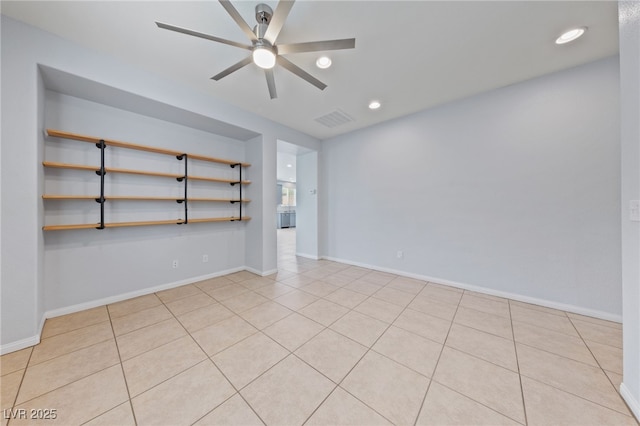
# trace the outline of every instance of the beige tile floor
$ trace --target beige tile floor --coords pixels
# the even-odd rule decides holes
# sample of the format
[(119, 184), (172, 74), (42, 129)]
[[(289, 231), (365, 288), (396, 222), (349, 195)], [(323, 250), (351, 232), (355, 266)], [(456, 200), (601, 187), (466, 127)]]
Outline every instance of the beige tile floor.
[(22, 409), (55, 410), (56, 420), (31, 420), (32, 424), (145, 425), (304, 425), (482, 425), (638, 425), (617, 392), (621, 379), (621, 328), (619, 324), (337, 263), (295, 258), (292, 229), (279, 232), (279, 273), (265, 278), (241, 272), (57, 318), (46, 321), (41, 344), (1, 357), (3, 425), (20, 425), (29, 421), (3, 418)]

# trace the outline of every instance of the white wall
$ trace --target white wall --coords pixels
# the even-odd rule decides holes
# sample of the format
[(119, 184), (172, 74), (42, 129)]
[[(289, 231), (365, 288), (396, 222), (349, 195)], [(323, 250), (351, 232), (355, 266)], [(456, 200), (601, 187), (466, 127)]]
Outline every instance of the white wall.
[[(277, 152), (277, 181), (296, 182), (296, 173), (297, 167), (296, 160), (296, 156), (292, 154), (283, 152)], [(292, 167), (286, 167), (289, 163)]]
[[(477, 286), (491, 292), (552, 303), (559, 307), (619, 320), (621, 313), (620, 227), (620, 172), (618, 58), (614, 57), (431, 109), (323, 142), (322, 173), (325, 196), (324, 253), (327, 257), (409, 274), (458, 285)], [(396, 257), (398, 249), (404, 252), (402, 260)]]
[[(245, 262), (245, 228), (243, 222), (218, 223), (102, 230), (50, 231), (44, 233), (44, 279), (45, 311), (53, 311), (92, 301), (205, 276), (221, 271), (243, 269)], [(47, 91), (45, 96), (44, 127), (126, 141), (184, 152), (245, 161), (244, 143), (198, 130), (53, 92)], [(105, 222), (184, 219), (184, 205), (166, 201), (154, 202), (108, 201), (105, 205)], [(184, 184), (173, 179), (126, 175), (108, 174), (105, 178), (105, 194), (136, 195), (183, 196)], [(180, 174), (184, 172), (184, 162), (168, 156), (108, 147), (105, 151), (106, 166), (166, 172)], [(46, 168), (43, 194), (99, 194), (99, 177), (92, 173)], [(45, 225), (72, 223), (99, 223), (99, 204), (88, 201), (45, 201), (44, 220)], [(100, 151), (91, 144), (49, 137), (42, 145), (46, 161), (100, 165)], [(189, 203), (189, 218), (238, 216), (238, 204), (221, 203)], [(239, 198), (238, 187), (192, 181), (188, 185), (189, 196), (201, 197)], [(239, 172), (229, 166), (190, 160), (188, 174), (235, 179)], [(251, 179), (251, 168), (245, 168), (243, 179)], [(179, 267), (174, 269), (171, 262), (175, 259), (179, 261)], [(204, 264), (201, 257), (206, 254), (210, 260)]]
[(264, 183), (258, 186), (250, 185), (246, 196), (251, 199), (251, 221), (247, 224), (246, 263), (248, 270), (261, 275), (268, 275), (277, 271), (277, 242), (276, 219), (277, 202), (276, 189), (276, 171), (277, 141), (273, 136), (264, 135), (247, 142), (247, 161), (252, 162), (252, 177)]
[(39, 134), (39, 108), (38, 95), (39, 81), (35, 64), (22, 54), (23, 45), (34, 41), (27, 38), (18, 43), (11, 38), (10, 23), (2, 17), (2, 76), (2, 124), (1, 129), (2, 143), (1, 186), (2, 209), (1, 220), (2, 236), (1, 301), (2, 320), (0, 337), (3, 345), (12, 342), (18, 347), (34, 342), (33, 336), (38, 328), (45, 307), (38, 303), (41, 283), (39, 277), (42, 249), (39, 219), (42, 204), (37, 195), (41, 167), (38, 162), (41, 158), (38, 148), (42, 138)]
[[(268, 146), (257, 160), (263, 169), (260, 175), (251, 175), (254, 191), (264, 191), (262, 220), (271, 226), (258, 229), (256, 234), (246, 226), (244, 244), (259, 245), (261, 259), (254, 259), (261, 273), (275, 268), (276, 244), (275, 216), (276, 200), (274, 189), (276, 160), (275, 147), (276, 139), (283, 139), (311, 149), (319, 149), (319, 141), (309, 136), (152, 74), (135, 68), (105, 55), (94, 52), (2, 15), (1, 32), (2, 125), (1, 204), (1, 304), (2, 318), (0, 348), (2, 353), (37, 343), (47, 306), (63, 311), (65, 303), (90, 303), (84, 297), (94, 297), (76, 286), (81, 278), (88, 276), (88, 269), (76, 276), (70, 271), (55, 271), (57, 259), (68, 259), (70, 249), (78, 251), (82, 245), (87, 246), (87, 252), (117, 254), (119, 245), (138, 244), (141, 251), (153, 250), (153, 240), (166, 238), (169, 231), (178, 242), (177, 247), (184, 248), (192, 242), (201, 248), (208, 243), (193, 233), (197, 230), (170, 230), (163, 228), (111, 232), (98, 243), (75, 236), (46, 238), (47, 253), (45, 266), (45, 238), (42, 229), (45, 214), (41, 197), (44, 187), (44, 173), (41, 163), (44, 154), (43, 119), (45, 85), (39, 72), (40, 65), (92, 82), (96, 82), (104, 88), (132, 95), (138, 100), (147, 101), (145, 116), (149, 116), (155, 105), (170, 105), (180, 110), (182, 116), (192, 114), (199, 119), (209, 117), (259, 134)], [(152, 281), (161, 274), (151, 272), (149, 280), (143, 272), (158, 267), (152, 257), (140, 264), (131, 261), (115, 262), (109, 265), (114, 278), (124, 277), (124, 269), (134, 268), (135, 276), (144, 280), (139, 285), (133, 280), (115, 284), (115, 291), (135, 292), (142, 286), (158, 286), (179, 282), (182, 276), (201, 274), (200, 265), (181, 264), (179, 276), (163, 275), (161, 281)], [(45, 270), (57, 275), (56, 282), (73, 282), (69, 290), (78, 290), (81, 294), (69, 294), (47, 287), (50, 279), (44, 277)], [(240, 237), (239, 246), (230, 247), (224, 254), (238, 249), (247, 262)], [(222, 224), (223, 232), (234, 232), (236, 224)], [(166, 130), (178, 131), (167, 122), (160, 126)], [(174, 254), (167, 252), (159, 263), (163, 263)], [(238, 259), (228, 259), (227, 266), (237, 264)], [(70, 239), (70, 243), (53, 241), (58, 238)], [(127, 123), (128, 130), (133, 132), (137, 127)], [(127, 121), (125, 111), (119, 111), (120, 117)], [(212, 248), (210, 263), (215, 252)]]
[(311, 152), (297, 156), (298, 170), (296, 220), (296, 254), (302, 256), (312, 258), (318, 258), (319, 254), (318, 245), (318, 210), (319, 208), (317, 190), (318, 186), (318, 152)]
[(640, 200), (640, 2), (619, 2), (620, 56), (621, 80), (621, 124), (622, 194), (621, 198), (622, 214), (622, 271), (623, 293), (623, 383), (621, 387), (621, 393), (633, 411), (636, 417), (640, 419), (640, 223), (629, 221), (629, 200)]

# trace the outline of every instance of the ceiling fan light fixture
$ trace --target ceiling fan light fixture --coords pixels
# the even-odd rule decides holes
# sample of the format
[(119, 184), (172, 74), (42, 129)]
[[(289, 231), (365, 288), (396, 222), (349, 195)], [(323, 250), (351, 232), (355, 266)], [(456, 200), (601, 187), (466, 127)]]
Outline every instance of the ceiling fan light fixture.
[(585, 27), (578, 27), (580, 28), (575, 28), (567, 31), (562, 34), (556, 39), (555, 44), (565, 44), (575, 40), (582, 36), (586, 32), (587, 28)]
[(332, 62), (330, 58), (326, 56), (321, 56), (323, 57), (318, 58), (316, 62), (316, 66), (321, 69), (325, 69), (330, 67), (332, 63)]
[(279, 43), (278, 38), (295, 0), (279, 0), (274, 11), (268, 4), (260, 3), (255, 7), (257, 25), (251, 28), (230, 0), (217, 0), (251, 42), (251, 44), (242, 43), (189, 29), (155, 21), (156, 25), (160, 28), (239, 48), (252, 53), (210, 78), (214, 81), (218, 81), (252, 63), (265, 70), (265, 76), (270, 98), (276, 100), (277, 94), (273, 68), (278, 65), (314, 86), (320, 90), (324, 90), (328, 86), (283, 56), (293, 53), (317, 52), (347, 49), (355, 48), (355, 38), (294, 43)]
[(276, 56), (274, 52), (269, 48), (265, 46), (258, 46), (253, 50), (252, 57), (255, 64), (261, 68), (266, 69), (271, 69), (275, 66), (276, 62)]

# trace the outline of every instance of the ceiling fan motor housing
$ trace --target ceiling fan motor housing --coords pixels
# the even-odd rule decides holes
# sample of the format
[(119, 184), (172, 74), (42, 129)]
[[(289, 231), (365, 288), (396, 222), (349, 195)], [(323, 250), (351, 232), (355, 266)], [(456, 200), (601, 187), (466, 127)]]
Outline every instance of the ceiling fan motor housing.
[(264, 24), (268, 25), (270, 22), (273, 15), (273, 10), (268, 5), (260, 3), (256, 6), (255, 11), (255, 16), (258, 24)]

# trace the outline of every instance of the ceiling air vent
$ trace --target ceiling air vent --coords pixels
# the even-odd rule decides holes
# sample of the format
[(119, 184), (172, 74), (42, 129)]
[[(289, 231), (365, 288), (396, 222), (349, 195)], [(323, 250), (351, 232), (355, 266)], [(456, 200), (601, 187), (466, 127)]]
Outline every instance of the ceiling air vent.
[(354, 121), (354, 119), (346, 113), (339, 109), (337, 109), (327, 114), (314, 119), (319, 123), (329, 128), (337, 127), (346, 123)]

